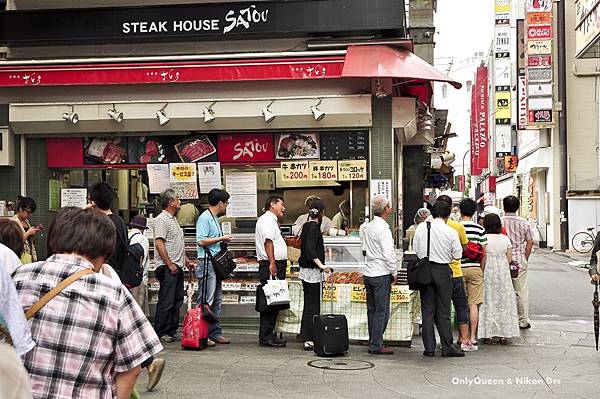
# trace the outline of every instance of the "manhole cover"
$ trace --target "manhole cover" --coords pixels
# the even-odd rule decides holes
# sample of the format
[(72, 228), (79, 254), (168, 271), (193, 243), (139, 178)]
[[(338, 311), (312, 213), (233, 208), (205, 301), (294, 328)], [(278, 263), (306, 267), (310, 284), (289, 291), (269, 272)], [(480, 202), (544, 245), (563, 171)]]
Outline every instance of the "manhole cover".
[(362, 370), (369, 369), (375, 367), (373, 363), (365, 361), (358, 360), (354, 360), (339, 358), (341, 359), (324, 359), (314, 360), (307, 363), (308, 366), (322, 369), (331, 370)]

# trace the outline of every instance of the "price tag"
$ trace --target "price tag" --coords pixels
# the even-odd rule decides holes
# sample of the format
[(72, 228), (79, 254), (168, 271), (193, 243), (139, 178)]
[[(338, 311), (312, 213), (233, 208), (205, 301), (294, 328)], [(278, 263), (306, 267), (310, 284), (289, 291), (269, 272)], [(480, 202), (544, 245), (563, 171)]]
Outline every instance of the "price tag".
[(172, 181), (186, 182), (195, 181), (196, 177), (196, 168), (195, 164), (186, 164), (181, 163), (177, 164), (171, 164), (171, 171)]
[(395, 285), (391, 287), (391, 303), (406, 303), (410, 301), (410, 292), (407, 285)]
[(285, 161), (281, 162), (282, 176), (282, 181), (308, 181), (310, 176), (309, 175), (309, 161)]
[(344, 160), (342, 161), (338, 161), (338, 181), (366, 180), (367, 180), (367, 165), (366, 160)]
[(338, 180), (338, 168), (337, 161), (309, 161), (310, 176), (310, 180), (318, 181), (331, 180)]
[(352, 288), (351, 293), (351, 302), (357, 302), (366, 303), (366, 289), (364, 285), (360, 284), (352, 284), (351, 287)]
[(323, 301), (330, 301), (337, 302), (338, 298), (338, 289), (336, 285), (334, 284), (323, 285)]

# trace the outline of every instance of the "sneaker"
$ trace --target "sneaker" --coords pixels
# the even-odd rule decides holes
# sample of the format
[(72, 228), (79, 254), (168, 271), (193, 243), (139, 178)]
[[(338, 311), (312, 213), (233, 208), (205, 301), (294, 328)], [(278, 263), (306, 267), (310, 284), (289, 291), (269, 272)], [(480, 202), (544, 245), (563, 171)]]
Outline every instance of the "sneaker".
[(465, 343), (463, 343), (460, 345), (461, 351), (465, 352), (469, 352), (478, 350), (478, 348), (469, 342)]
[(164, 335), (160, 337), (160, 340), (165, 343), (171, 343), (175, 341), (173, 337), (168, 335)]
[(218, 344), (230, 344), (231, 340), (230, 339), (223, 336), (218, 336), (213, 339), (214, 342)]
[(303, 345), (303, 349), (306, 351), (310, 351), (314, 349), (314, 342), (312, 341), (305, 341)]
[(148, 376), (147, 391), (152, 391), (156, 386), (160, 380), (166, 363), (164, 359), (154, 359), (152, 363), (148, 366), (147, 370), (148, 372)]

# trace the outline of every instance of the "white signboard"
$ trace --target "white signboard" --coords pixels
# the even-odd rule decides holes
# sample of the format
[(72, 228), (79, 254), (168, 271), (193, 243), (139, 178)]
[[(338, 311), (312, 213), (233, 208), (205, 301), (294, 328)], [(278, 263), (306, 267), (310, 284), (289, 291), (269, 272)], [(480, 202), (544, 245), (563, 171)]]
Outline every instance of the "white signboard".
[(391, 202), (392, 198), (392, 180), (388, 179), (371, 179), (370, 187), (371, 199), (376, 195), (381, 194), (387, 197)]
[(527, 91), (526, 78), (523, 74), (518, 77), (518, 129), (522, 130), (527, 128)]
[(221, 178), (221, 173), (220, 162), (203, 162), (197, 164), (199, 181), (200, 193), (208, 193), (212, 188), (222, 189)]
[(512, 153), (511, 138), (511, 125), (495, 125), (495, 151), (497, 155), (500, 154), (506, 155)]
[(528, 100), (528, 108), (531, 110), (535, 110), (552, 109), (553, 101), (552, 97), (530, 97)]
[(540, 147), (540, 131), (536, 129), (530, 129), (517, 132), (518, 144), (518, 148), (519, 156), (522, 157), (527, 154), (532, 152)]
[(226, 189), (230, 195), (229, 204), (227, 208), (227, 217), (257, 217), (257, 177), (256, 172), (230, 172), (225, 175), (225, 183)]
[(527, 40), (527, 54), (533, 55), (552, 54), (552, 40)]
[(552, 83), (538, 83), (532, 84), (530, 83), (527, 87), (527, 94), (530, 96), (552, 96), (553, 92), (553, 90)]
[(149, 192), (152, 194), (158, 194), (170, 188), (170, 183), (169, 164), (147, 164), (147, 170), (149, 181)]
[(494, 61), (496, 81), (495, 84), (497, 86), (511, 86), (511, 71), (512, 71), (510, 58), (498, 58)]
[(527, 80), (530, 82), (544, 82), (551, 81), (552, 79), (552, 69), (550, 68), (545, 68), (541, 69), (528, 69), (527, 72)]
[(495, 53), (510, 52), (511, 50), (511, 26), (495, 26)]
[(61, 207), (73, 207), (84, 208), (87, 204), (87, 189), (61, 189)]
[(552, 11), (552, 5), (553, 1), (551, 0), (527, 0), (527, 11), (530, 12), (543, 12)]

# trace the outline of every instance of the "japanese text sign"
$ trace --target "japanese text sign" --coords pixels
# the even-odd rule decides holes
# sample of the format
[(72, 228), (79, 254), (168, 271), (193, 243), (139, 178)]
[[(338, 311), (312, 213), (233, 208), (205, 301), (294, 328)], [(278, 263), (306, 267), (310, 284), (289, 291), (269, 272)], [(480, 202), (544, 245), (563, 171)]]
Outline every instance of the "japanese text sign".
[(309, 172), (309, 161), (285, 161), (281, 162), (282, 178), (283, 181), (308, 181), (310, 177)]
[(338, 168), (337, 161), (309, 161), (310, 179), (318, 181), (321, 180), (337, 180), (338, 176)]
[(343, 160), (338, 162), (338, 181), (367, 180), (367, 165), (366, 160)]

